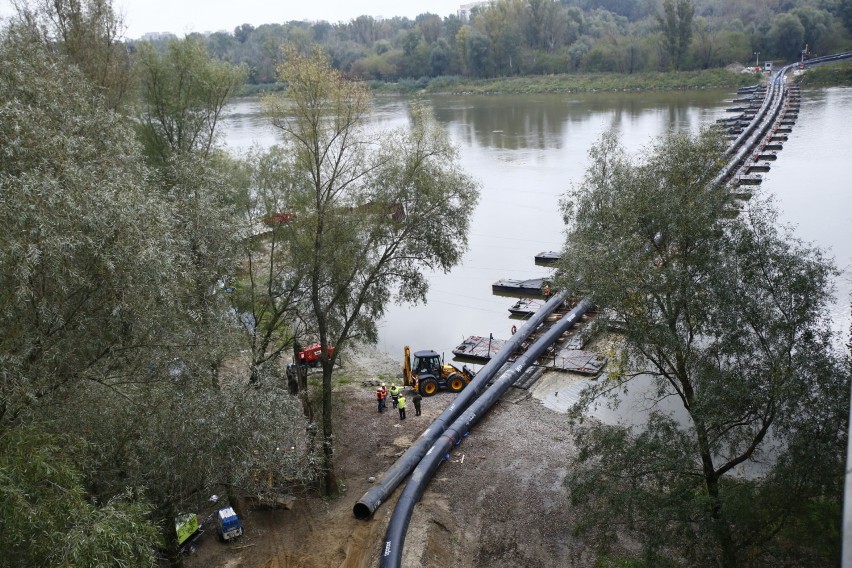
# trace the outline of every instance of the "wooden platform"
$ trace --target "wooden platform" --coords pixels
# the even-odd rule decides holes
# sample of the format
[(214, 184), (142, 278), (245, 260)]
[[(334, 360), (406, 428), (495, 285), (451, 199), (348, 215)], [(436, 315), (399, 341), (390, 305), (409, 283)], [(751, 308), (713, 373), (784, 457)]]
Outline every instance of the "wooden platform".
[(600, 373), (608, 359), (592, 351), (565, 349), (558, 352), (550, 363), (541, 365), (544, 370), (555, 370), (577, 372), (577, 373), (594, 375)]
[(546, 278), (535, 278), (527, 280), (502, 279), (492, 284), (492, 293), (498, 295), (520, 297), (545, 298), (544, 287), (547, 282)]
[(470, 336), (452, 350), (452, 353), (461, 359), (467, 360), (478, 363), (483, 363), (489, 361), (491, 357), (500, 351), (507, 342), (507, 340), (496, 338), (491, 335), (486, 337), (480, 336)]
[(551, 266), (557, 262), (561, 258), (561, 253), (554, 251), (544, 251), (535, 255), (535, 264), (542, 266)]
[(516, 303), (511, 306), (508, 310), (512, 316), (527, 318), (531, 316), (547, 303), (543, 299), (525, 298), (521, 298)]

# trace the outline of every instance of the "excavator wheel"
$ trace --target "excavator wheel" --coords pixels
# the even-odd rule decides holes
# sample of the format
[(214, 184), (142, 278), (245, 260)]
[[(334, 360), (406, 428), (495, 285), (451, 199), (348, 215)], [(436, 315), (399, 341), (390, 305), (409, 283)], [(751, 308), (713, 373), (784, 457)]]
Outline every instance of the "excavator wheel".
[(432, 378), (427, 378), (420, 381), (420, 392), (425, 396), (432, 396), (437, 392), (438, 388), (438, 384), (436, 380)]
[(460, 374), (456, 373), (452, 373), (448, 378), (448, 384), (449, 390), (455, 393), (459, 392), (465, 387), (465, 382), (463, 378)]

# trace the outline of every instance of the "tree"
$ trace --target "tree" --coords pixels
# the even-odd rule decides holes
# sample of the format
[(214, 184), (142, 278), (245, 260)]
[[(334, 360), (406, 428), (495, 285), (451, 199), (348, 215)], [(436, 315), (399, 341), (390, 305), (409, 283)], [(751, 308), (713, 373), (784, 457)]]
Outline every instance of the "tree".
[(0, 259), (0, 346), (0, 429), (18, 425), (34, 412), (88, 381), (112, 384), (119, 390), (130, 370), (143, 367), (162, 351), (162, 334), (171, 322), (178, 255), (170, 235), (171, 215), (163, 202), (149, 191), (141, 151), (129, 126), (108, 109), (82, 74), (35, 39), (28, 28), (8, 28), (0, 44), (0, 144), (5, 159), (0, 162), (0, 222), (4, 228)]
[[(826, 52), (823, 39), (830, 35), (833, 23), (831, 14), (824, 10), (820, 10), (809, 6), (802, 6), (792, 12), (800, 21), (803, 27), (805, 45), (817, 52)], [(804, 49), (803, 45), (800, 49)]]
[(95, 85), (109, 108), (118, 109), (124, 107), (131, 84), (131, 63), (127, 47), (120, 41), (125, 31), (123, 19), (114, 11), (111, 0), (12, 0), (18, 15), (18, 20), (37, 32), (40, 41), (47, 47), (67, 57)]
[[(288, 87), (286, 98), (275, 97), (267, 102), (275, 126), (281, 131), (287, 151), (293, 158), (293, 169), (286, 183), (294, 190), (292, 200), (297, 220), (289, 234), (293, 270), (306, 277), (307, 318), (322, 348), (322, 428), (325, 491), (337, 492), (333, 472), (332, 381), (334, 361), (350, 339), (376, 341), (376, 322), (380, 320), (389, 301), (415, 302), (423, 300), (428, 286), (424, 270), (448, 270), (459, 262), (466, 245), (469, 219), (477, 197), (476, 184), (458, 168), (456, 151), (443, 132), (419, 106), (412, 110), (411, 129), (379, 135), (365, 131), (370, 100), (364, 86), (344, 80), (320, 51), (305, 57), (290, 49), (278, 72)], [(336, 351), (329, 357), (327, 349), (334, 344)]]
[(126, 495), (121, 495), (99, 506), (90, 501), (84, 488), (84, 477), (70, 457), (79, 441), (67, 436), (55, 437), (30, 427), (3, 432), (0, 436), (0, 512), (2, 516), (4, 537), (1, 545), (0, 566), (96, 566), (100, 565), (157, 566), (154, 551), (159, 541), (156, 528), (147, 518), (150, 509), (143, 503), (131, 502)]
[(415, 20), (417, 25), (421, 32), (423, 38), (429, 46), (430, 46), (437, 41), (440, 35), (442, 26), (442, 19), (436, 14), (425, 13), (417, 16)]
[(692, 36), (692, 24), (695, 8), (690, 0), (663, 0), (663, 14), (657, 14), (657, 20), (662, 31), (665, 48), (670, 58), (672, 66), (675, 70), (680, 69), (690, 45)]
[(237, 26), (234, 30), (233, 37), (240, 43), (245, 43), (248, 38), (254, 30), (254, 26), (245, 22), (243, 25)]
[(527, 6), (527, 35), (529, 43), (532, 47), (552, 52), (563, 43), (568, 26), (567, 16), (555, 0), (530, 0)]
[(805, 33), (805, 29), (800, 19), (794, 15), (789, 13), (784, 13), (776, 16), (772, 21), (768, 36), (773, 52), (780, 56), (795, 60), (799, 55), (804, 47)]
[(53, 409), (49, 416), (52, 428), (81, 432), (89, 442), (83, 460), (97, 475), (89, 482), (96, 499), (106, 501), (121, 495), (129, 487), (150, 504), (149, 518), (160, 528), (160, 538), (173, 565), (182, 564), (174, 526), (174, 518), (181, 513), (200, 511), (209, 506), (209, 497), (216, 493), (237, 506), (245, 495), (270, 504), (281, 494), (301, 494), (315, 483), (319, 468), (299, 401), (280, 388), (247, 388), (244, 382), (235, 380), (214, 388), (199, 379), (191, 370), (175, 362), (169, 366), (152, 368), (149, 372), (159, 380), (130, 388), (122, 398), (99, 386), (73, 393), (61, 408)]
[(264, 378), (275, 374), (282, 355), (296, 344), (301, 326), (300, 313), (306, 302), (305, 275), (295, 270), (288, 244), (292, 232), (299, 221), (296, 213), (298, 192), (294, 186), (298, 179), (296, 156), (279, 147), (273, 147), (266, 152), (252, 151), (246, 159), (247, 182), (245, 186), (244, 213), (246, 236), (243, 240), (243, 268), (237, 276), (232, 302), (240, 314), (240, 323), (247, 333), (251, 352), (251, 382), (260, 383)]
[(696, 21), (696, 33), (695, 35), (696, 53), (701, 64), (702, 69), (707, 69), (717, 62), (719, 49), (718, 32), (712, 28), (705, 18), (698, 18)]
[(199, 369), (206, 368), (212, 381), (223, 359), (229, 332), (235, 327), (223, 320), (226, 309), (218, 282), (235, 272), (242, 237), (237, 220), (236, 204), (238, 197), (233, 177), (235, 162), (217, 149), (217, 128), (225, 105), (244, 82), (247, 72), (245, 68), (212, 59), (199, 39), (188, 39), (168, 41), (162, 51), (150, 43), (140, 44), (138, 52), (138, 67), (143, 105), (139, 115), (140, 133), (154, 170), (153, 180), (162, 198), (169, 205), (175, 225), (170, 232), (179, 251), (181, 292), (172, 300), (181, 307), (176, 310), (173, 330), (178, 334), (168, 338), (173, 344), (183, 346), (181, 357), (188, 361), (192, 358)]
[[(817, 527), (832, 526), (840, 499), (848, 409), (837, 393), (849, 393), (849, 365), (833, 352), (825, 312), (834, 268), (816, 251), (780, 231), (771, 204), (753, 200), (746, 216), (728, 220), (724, 212), (728, 197), (724, 186), (711, 184), (719, 168), (724, 143), (715, 132), (706, 131), (695, 137), (673, 133), (650, 149), (641, 163), (632, 163), (610, 132), (591, 152), (592, 164), (579, 188), (564, 203), (570, 225), (561, 269), (567, 286), (575, 275), (598, 305), (623, 327), (623, 357), (620, 368), (588, 390), (576, 411), (578, 420), (596, 397), (630, 390), (644, 392), (652, 409), (647, 422), (637, 429), (597, 424), (575, 430), (579, 453), (571, 465), (568, 483), (582, 517), (601, 544), (614, 542), (616, 528), (640, 537), (648, 565), (674, 564), (735, 566), (757, 557), (770, 563), (797, 558), (796, 565), (818, 564), (835, 555), (840, 543), (799, 542), (794, 532), (819, 533)], [(676, 400), (686, 415), (679, 419), (656, 402)], [(812, 442), (809, 455), (803, 448), (809, 438)]]
[(467, 31), (464, 35), (465, 43), (463, 52), (467, 58), (464, 61), (464, 66), (474, 77), (481, 78), (489, 76), (492, 72), (494, 65), (491, 56), (492, 45), (489, 37), (474, 29), (465, 27), (460, 31)]
[[(484, 8), (475, 20), (477, 28), (486, 35), (489, 41), (490, 57), (498, 73), (505, 75), (515, 75), (516, 57), (520, 49), (523, 38), (522, 26), (525, 15), (525, 4), (519, 0), (500, 0)], [(471, 48), (471, 54), (477, 53), (477, 48)]]
[(449, 68), (452, 56), (452, 52), (448, 43), (441, 37), (432, 48), (429, 57), (429, 64), (432, 76), (439, 76), (444, 75)]
[(159, 164), (166, 164), (174, 154), (198, 153), (203, 158), (208, 157), (215, 144), (215, 132), (224, 106), (245, 81), (248, 69), (215, 60), (208, 55), (204, 46), (200, 41), (189, 39), (172, 40), (167, 43), (165, 51), (159, 51), (152, 43), (142, 42), (138, 48), (138, 71), (141, 85), (143, 109), (140, 116), (143, 140), (150, 156)]
[[(210, 381), (210, 350), (221, 348), (216, 338), (228, 334), (235, 324), (216, 280), (235, 271), (228, 245), (237, 236), (225, 189), (235, 181), (225, 175), (231, 165), (208, 144), (172, 147), (168, 161), (151, 171), (129, 121), (107, 107), (84, 75), (63, 56), (47, 49), (29, 26), (16, 25), (3, 31), (0, 47), (0, 147), (6, 159), (0, 162), (0, 220), (4, 227), (0, 261), (0, 445), (3, 510), (20, 505), (22, 512), (3, 516), (26, 534), (30, 529), (44, 531), (14, 543), (10, 550), (32, 546), (32, 556), (10, 554), (11, 561), (40, 557), (27, 565), (109, 565), (124, 559), (143, 566), (155, 543), (148, 520), (155, 520), (174, 562), (179, 564), (173, 523), (175, 513), (196, 509), (213, 488), (235, 495), (265, 495), (312, 483), (316, 473), (308, 426), (295, 399), (282, 390), (247, 389), (238, 376), (222, 382)], [(39, 456), (44, 475), (31, 475), (16, 441), (20, 432), (28, 450)], [(54, 435), (75, 432), (74, 447), (66, 443), (63, 455), (54, 451)], [(40, 549), (59, 543), (64, 556), (56, 561)], [(185, 108), (168, 100), (162, 108)], [(49, 482), (62, 484), (56, 497)]]

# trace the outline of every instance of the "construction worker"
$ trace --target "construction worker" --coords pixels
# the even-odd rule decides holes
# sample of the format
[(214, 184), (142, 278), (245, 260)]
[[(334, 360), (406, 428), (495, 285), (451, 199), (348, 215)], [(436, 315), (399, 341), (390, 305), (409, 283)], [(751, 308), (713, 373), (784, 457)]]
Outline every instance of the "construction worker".
[(386, 399), (388, 394), (388, 390), (385, 383), (383, 382), (382, 384), (381, 382), (382, 400), (381, 405), (383, 410), (386, 408)]
[(404, 395), (400, 394), (398, 398), (398, 408), (400, 420), (404, 420), (406, 417), (406, 400)]
[(376, 391), (376, 397), (378, 408), (378, 412), (382, 414), (384, 407), (384, 396), (382, 391), (381, 388), (377, 388)]
[(391, 396), (393, 407), (397, 409), (399, 396), (400, 389), (393, 382), (389, 391)]
[(422, 397), (419, 391), (415, 391), (415, 393), (413, 397), (413, 401), (415, 410), (415, 416), (421, 416), (421, 401)]

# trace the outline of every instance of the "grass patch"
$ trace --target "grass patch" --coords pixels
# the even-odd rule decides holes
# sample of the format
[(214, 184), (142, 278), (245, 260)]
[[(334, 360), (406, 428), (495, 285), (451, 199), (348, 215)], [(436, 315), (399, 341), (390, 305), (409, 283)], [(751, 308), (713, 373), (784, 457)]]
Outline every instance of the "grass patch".
[(846, 60), (833, 63), (820, 65), (809, 68), (795, 78), (795, 82), (803, 87), (852, 86), (852, 61)]
[[(604, 73), (569, 74), (499, 78), (478, 80), (455, 77), (439, 77), (433, 80), (419, 92), (429, 94), (531, 94), (603, 92), (660, 91), (698, 89), (729, 88), (755, 84), (755, 75), (741, 73), (725, 69), (713, 69), (704, 71), (674, 72), (655, 72), (631, 74)], [(399, 85), (398, 93), (407, 94), (403, 84), (387, 84), (380, 92), (387, 92), (394, 85)]]

